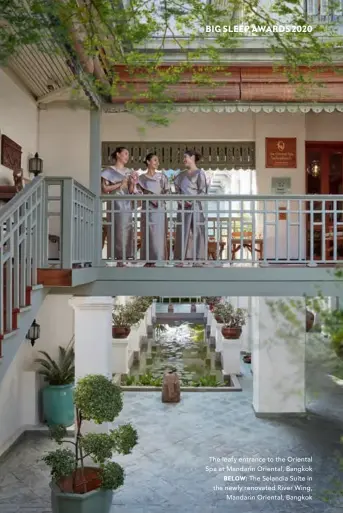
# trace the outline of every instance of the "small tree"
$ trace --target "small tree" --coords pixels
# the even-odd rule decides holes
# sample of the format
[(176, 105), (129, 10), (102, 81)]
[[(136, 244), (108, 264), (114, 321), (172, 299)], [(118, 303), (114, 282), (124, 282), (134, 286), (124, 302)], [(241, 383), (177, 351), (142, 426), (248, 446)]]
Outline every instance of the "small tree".
[[(76, 409), (76, 434), (75, 441), (66, 440), (66, 429), (62, 426), (57, 426), (51, 430), (51, 435), (58, 445), (65, 443), (70, 443), (74, 445), (74, 450), (60, 448), (48, 453), (42, 460), (51, 468), (52, 480), (62, 492), (79, 493), (85, 493), (90, 490), (90, 481), (92, 480), (91, 489), (98, 488), (106, 490), (114, 490), (123, 485), (124, 481), (124, 469), (118, 464), (111, 460), (112, 452), (128, 455), (137, 443), (138, 438), (136, 430), (129, 424), (120, 426), (109, 433), (92, 433), (82, 434), (82, 427), (83, 421), (92, 421), (99, 425), (106, 422), (113, 422), (123, 408), (122, 393), (120, 388), (104, 376), (100, 375), (90, 375), (79, 380), (75, 389), (74, 401)], [(91, 457), (97, 466), (93, 468), (84, 466), (86, 457)], [(97, 481), (94, 487), (94, 475)]]

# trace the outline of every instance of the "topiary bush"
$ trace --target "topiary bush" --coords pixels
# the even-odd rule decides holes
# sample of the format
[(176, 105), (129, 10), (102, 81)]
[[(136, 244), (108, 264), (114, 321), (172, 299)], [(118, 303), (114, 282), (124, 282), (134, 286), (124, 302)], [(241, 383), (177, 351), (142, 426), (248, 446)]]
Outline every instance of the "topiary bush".
[[(92, 421), (96, 424), (111, 423), (119, 414), (123, 408), (122, 393), (120, 387), (104, 376), (100, 375), (88, 375), (78, 381), (75, 388), (74, 401), (76, 409), (76, 432), (75, 441), (66, 438), (67, 432), (65, 427), (58, 426), (51, 429), (51, 436), (60, 447), (64, 443), (73, 445), (73, 450), (66, 448), (58, 448), (44, 456), (43, 461), (50, 467), (52, 480), (62, 492), (85, 493), (91, 489), (98, 488), (109, 490), (114, 490), (123, 485), (124, 481), (124, 471), (122, 467), (111, 460), (113, 452), (125, 455), (129, 454), (137, 443), (138, 438), (136, 430), (129, 424), (119, 426), (108, 433), (90, 433), (82, 434), (82, 426), (84, 421)], [(85, 467), (85, 460), (89, 456), (95, 463), (96, 467)]]

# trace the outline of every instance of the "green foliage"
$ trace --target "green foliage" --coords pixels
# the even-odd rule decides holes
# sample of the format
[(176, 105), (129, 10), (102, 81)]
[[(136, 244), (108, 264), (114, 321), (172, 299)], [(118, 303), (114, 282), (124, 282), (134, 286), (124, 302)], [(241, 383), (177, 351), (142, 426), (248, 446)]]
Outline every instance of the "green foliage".
[[(214, 77), (214, 72), (225, 68), (228, 55), (244, 41), (243, 34), (238, 32), (214, 32), (207, 35), (205, 26), (225, 26), (243, 23), (250, 26), (250, 32), (244, 35), (263, 39), (261, 45), (287, 67), (285, 72), (289, 81), (298, 83), (303, 86), (313, 82), (313, 77), (306, 75), (300, 66), (311, 67), (320, 63), (327, 68), (332, 65), (341, 48), (341, 41), (336, 35), (336, 23), (310, 23), (304, 12), (302, 0), (273, 0), (264, 6), (257, 0), (228, 0), (224, 2), (205, 2), (201, 0), (189, 0), (183, 4), (176, 0), (169, 0), (165, 3), (142, 0), (132, 0), (123, 4), (121, 0), (94, 0), (90, 2), (31, 0), (20, 2), (4, 0), (1, 5), (2, 29), (0, 33), (0, 63), (5, 64), (26, 46), (45, 55), (53, 53), (68, 58), (70, 67), (78, 74), (83, 67), (85, 79), (93, 91), (104, 99), (118, 96), (127, 97), (126, 109), (140, 117), (147, 115), (151, 123), (166, 125), (173, 106), (174, 92), (173, 87), (188, 72), (190, 92), (205, 85), (214, 92), (219, 83)], [(115, 66), (124, 65), (129, 76), (134, 76), (147, 85), (145, 89), (138, 90), (128, 84), (126, 79), (120, 79)], [(271, 28), (280, 24), (291, 26), (313, 26), (313, 31), (278, 33)], [(174, 45), (175, 64), (170, 68), (162, 66), (166, 61), (166, 52)], [(304, 87), (298, 92), (307, 99), (311, 97), (308, 87)], [(151, 102), (147, 114), (141, 104), (142, 100)], [(100, 75), (94, 70), (99, 68), (100, 61), (106, 73)], [(328, 12), (333, 12), (336, 2), (329, 2)], [(213, 97), (213, 93), (208, 93), (208, 101)], [(76, 51), (77, 46), (82, 50)]]
[(73, 345), (66, 348), (59, 346), (59, 356), (57, 361), (53, 360), (47, 352), (43, 351), (39, 351), (40, 354), (44, 356), (44, 358), (38, 358), (34, 361), (39, 364), (41, 368), (37, 372), (43, 376), (49, 385), (56, 386), (66, 385), (74, 383), (75, 375), (75, 354)]
[(141, 309), (137, 307), (137, 305), (134, 300), (133, 300), (124, 305), (117, 305), (113, 311), (112, 318), (113, 326), (120, 327), (131, 328), (139, 324), (142, 319), (144, 318), (144, 314)]
[(131, 453), (132, 449), (137, 443), (138, 439), (136, 430), (129, 424), (119, 426), (117, 429), (111, 431), (111, 435), (113, 446), (115, 451), (120, 454), (127, 455)]
[(221, 299), (221, 297), (206, 297), (206, 296), (202, 298), (204, 302), (208, 305), (212, 304), (215, 305), (219, 303)]
[(133, 306), (140, 312), (145, 313), (148, 308), (152, 305), (154, 299), (153, 295), (152, 297), (146, 297), (138, 297), (133, 300)]
[(60, 445), (62, 444), (63, 440), (67, 435), (67, 430), (65, 426), (61, 425), (56, 425), (54, 426), (50, 426), (49, 430), (50, 432), (50, 437), (53, 439)]
[(102, 488), (109, 490), (115, 490), (124, 484), (124, 477), (125, 477), (123, 468), (119, 464), (111, 461), (101, 466), (101, 474)]
[(89, 375), (79, 380), (75, 389), (75, 394), (74, 401), (76, 408), (82, 412), (82, 418), (85, 420), (92, 420), (97, 424), (101, 424), (105, 422), (113, 422), (123, 408), (121, 388), (115, 384), (104, 376), (100, 375)]
[(124, 376), (121, 381), (123, 386), (131, 386), (135, 384), (136, 378), (135, 376)]
[(158, 377), (154, 377), (151, 373), (146, 373), (146, 374), (139, 376), (139, 380), (137, 383), (138, 386), (149, 386), (158, 387), (162, 386), (163, 379)]
[(65, 439), (67, 432), (63, 426), (55, 426), (51, 431), (51, 435), (60, 446), (62, 442), (74, 445), (74, 452), (67, 449), (58, 449), (46, 455), (43, 460), (51, 469), (52, 480), (61, 487), (61, 479), (65, 477), (73, 477), (73, 490), (77, 494), (76, 479), (77, 470), (84, 467), (84, 459), (90, 456), (99, 467), (99, 474), (102, 489), (114, 490), (124, 483), (124, 472), (121, 466), (111, 461), (113, 452), (124, 454), (129, 454), (133, 448), (137, 444), (138, 438), (136, 430), (129, 424), (121, 426), (113, 430), (109, 434), (103, 433), (92, 433), (82, 434), (82, 422), (87, 419), (99, 424), (106, 422), (113, 422), (114, 418), (118, 416), (123, 406), (121, 389), (110, 380), (101, 375), (89, 375), (79, 380), (76, 386), (74, 400), (76, 408), (76, 436), (75, 441)]
[(75, 454), (69, 449), (59, 449), (49, 452), (47, 455), (43, 457), (43, 461), (51, 468), (51, 474), (53, 481), (58, 482), (62, 478), (69, 476), (72, 474), (75, 468), (76, 464)]
[(199, 379), (192, 381), (191, 386), (196, 387), (218, 387), (222, 385), (222, 384), (217, 378), (215, 375), (211, 375), (207, 376), (204, 376), (199, 378)]
[(231, 328), (240, 328), (246, 324), (246, 320), (247, 314), (245, 309), (239, 308), (234, 308), (230, 303), (226, 302), (224, 303), (220, 303), (215, 306), (213, 313), (216, 317), (219, 317), (221, 321), (224, 325), (224, 327)]

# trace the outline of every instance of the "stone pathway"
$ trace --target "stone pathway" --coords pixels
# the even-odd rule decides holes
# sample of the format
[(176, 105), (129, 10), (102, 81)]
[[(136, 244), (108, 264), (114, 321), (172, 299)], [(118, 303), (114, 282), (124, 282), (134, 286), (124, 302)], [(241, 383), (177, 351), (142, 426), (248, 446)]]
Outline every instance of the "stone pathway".
[[(131, 421), (139, 431), (139, 442), (132, 455), (115, 458), (126, 469), (126, 479), (124, 487), (114, 494), (112, 513), (160, 513), (170, 511), (174, 513), (274, 513), (343, 513), (343, 507), (324, 501), (324, 492), (332, 486), (332, 480), (343, 477), (338, 471), (337, 453), (341, 448), (339, 441), (343, 431), (343, 415), (342, 411), (343, 387), (334, 384), (327, 378), (320, 377), (315, 365), (309, 372), (312, 385), (308, 401), (310, 412), (306, 418), (275, 420), (263, 420), (255, 418), (251, 405), (251, 379), (243, 378), (243, 393), (184, 393), (180, 405), (165, 405), (161, 403), (159, 394), (126, 392), (123, 412), (119, 419), (120, 423)], [(0, 462), (0, 513), (50, 513), (49, 478), (47, 469), (40, 459), (43, 453), (51, 447), (51, 443), (44, 435), (36, 433), (29, 435)], [(207, 472), (206, 466), (225, 467), (226, 463), (210, 463), (209, 457), (262, 458), (313, 457), (312, 472), (305, 473), (268, 471), (258, 472), (256, 464), (250, 464), (256, 469), (251, 471)], [(213, 487), (264, 486), (273, 482), (262, 483), (251, 481), (251, 477), (273, 476), (312, 476), (312, 481), (280, 484), (310, 486), (312, 491), (261, 492), (213, 491)], [(293, 500), (227, 500), (226, 495), (263, 495), (269, 497), (281, 493), (293, 495)], [(251, 482), (233, 481), (224, 482), (223, 475), (234, 477), (248, 475)], [(299, 502), (300, 495), (312, 495), (312, 500)], [(290, 463), (291, 466), (302, 467), (300, 463)], [(276, 467), (276, 463), (262, 464)]]

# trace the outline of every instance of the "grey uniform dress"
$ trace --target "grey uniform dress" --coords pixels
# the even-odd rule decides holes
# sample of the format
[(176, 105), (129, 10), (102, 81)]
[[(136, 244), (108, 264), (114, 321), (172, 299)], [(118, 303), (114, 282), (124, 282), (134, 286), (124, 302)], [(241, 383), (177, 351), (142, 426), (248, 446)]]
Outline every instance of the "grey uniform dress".
[[(140, 259), (149, 262), (167, 260), (167, 226), (165, 201), (154, 201), (153, 199), (150, 201), (142, 201), (141, 226), (141, 242)], [(144, 195), (160, 195), (169, 193), (169, 185), (167, 177), (162, 172), (156, 172), (154, 176), (143, 174), (139, 176), (138, 185)]]
[[(198, 260), (206, 260), (205, 225), (205, 217), (203, 213), (202, 205), (200, 201), (192, 201), (191, 207), (184, 206), (184, 212), (182, 212), (182, 206), (179, 205), (178, 209), (176, 231), (176, 236), (174, 256), (176, 260), (183, 260), (187, 259)], [(180, 173), (174, 180), (176, 192), (181, 195), (189, 195), (193, 196), (207, 194), (207, 182), (205, 172), (198, 169), (192, 172), (186, 171)]]
[[(107, 228), (107, 258), (117, 260), (133, 259), (133, 230), (132, 207), (131, 201), (122, 201), (107, 202), (107, 212), (106, 219), (110, 224)], [(117, 169), (114, 167), (110, 167), (102, 171), (101, 177), (114, 185), (121, 182), (130, 175), (130, 170), (126, 168), (122, 169)], [(129, 194), (128, 188), (112, 192), (111, 195), (125, 195)], [(114, 236), (114, 240), (112, 243), (112, 232)], [(115, 212), (111, 212), (112, 205)]]

